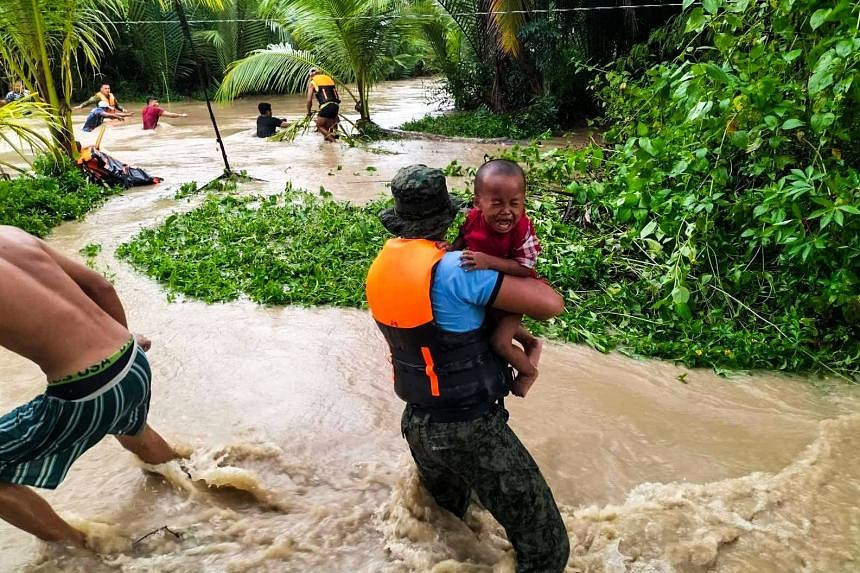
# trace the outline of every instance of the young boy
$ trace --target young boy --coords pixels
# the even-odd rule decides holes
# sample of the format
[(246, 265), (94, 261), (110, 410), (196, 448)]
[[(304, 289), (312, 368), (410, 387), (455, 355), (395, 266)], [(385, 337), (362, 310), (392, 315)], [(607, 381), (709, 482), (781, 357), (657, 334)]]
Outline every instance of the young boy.
[[(462, 250), (461, 265), (467, 269), (493, 269), (506, 274), (524, 277), (537, 277), (534, 270), (541, 247), (531, 222), (525, 214), (525, 173), (516, 163), (506, 160), (491, 160), (477, 170), (474, 186), (474, 208), (470, 210), (458, 237), (450, 250)], [(519, 372), (511, 390), (515, 395), (524, 397), (537, 378), (537, 368), (542, 348), (542, 342), (530, 334), (521, 324), (521, 315), (498, 313), (493, 315), (496, 323), (492, 341), (494, 351), (512, 365)], [(524, 351), (511, 343), (514, 339), (523, 345)]]

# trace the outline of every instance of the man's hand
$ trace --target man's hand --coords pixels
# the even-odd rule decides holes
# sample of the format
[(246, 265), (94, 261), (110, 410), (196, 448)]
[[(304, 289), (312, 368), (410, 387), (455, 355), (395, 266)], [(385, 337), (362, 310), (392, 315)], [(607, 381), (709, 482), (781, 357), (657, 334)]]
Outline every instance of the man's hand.
[(434, 243), (437, 249), (442, 250), (449, 252), (451, 252), (453, 249), (452, 245), (446, 241), (435, 241)]
[(483, 269), (491, 269), (491, 261), (492, 257), (484, 253), (468, 250), (463, 250), (460, 260), (460, 266), (465, 268), (467, 271)]
[(140, 334), (135, 334), (135, 338), (138, 345), (145, 353), (150, 349), (152, 344), (150, 339), (144, 335)]

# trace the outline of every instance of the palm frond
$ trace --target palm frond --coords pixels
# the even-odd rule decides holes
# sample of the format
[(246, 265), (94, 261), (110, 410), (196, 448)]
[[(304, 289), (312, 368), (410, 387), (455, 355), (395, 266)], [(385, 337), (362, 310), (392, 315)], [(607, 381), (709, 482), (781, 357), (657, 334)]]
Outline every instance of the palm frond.
[(518, 36), (519, 31), (527, 21), (526, 14), (522, 13), (530, 8), (531, 0), (489, 0), (489, 10), (492, 14), (492, 25), (495, 32), (498, 47), (500, 51), (513, 57), (519, 57), (521, 46)]
[(304, 87), (308, 70), (314, 66), (324, 70), (328, 67), (316, 59), (317, 55), (311, 52), (295, 50), (290, 45), (280, 44), (271, 46), (264, 50), (259, 50), (247, 57), (231, 64), (216, 94), (216, 99), (220, 101), (228, 101), (247, 93), (274, 92), (288, 93), (298, 91)]

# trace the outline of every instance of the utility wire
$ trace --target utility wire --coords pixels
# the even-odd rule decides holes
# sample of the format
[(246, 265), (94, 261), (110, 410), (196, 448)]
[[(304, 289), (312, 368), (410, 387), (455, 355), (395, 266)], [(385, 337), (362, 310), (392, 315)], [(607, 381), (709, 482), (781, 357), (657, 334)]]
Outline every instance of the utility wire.
[[(670, 3), (666, 4), (625, 5), (547, 9), (500, 11), (463, 12), (453, 13), (441, 13), (453, 16), (480, 16), (518, 14), (549, 14), (556, 13), (602, 11), (647, 8), (683, 7), (683, 3)], [(188, 24), (235, 23), (274, 22), (274, 19), (252, 18), (250, 19), (205, 19), (187, 20)], [(177, 20), (125, 20), (123, 21), (112, 21), (113, 24), (176, 24)], [(348, 17), (326, 17), (321, 19), (341, 21), (361, 19), (390, 19), (389, 15), (359, 15)], [(431, 15), (415, 15), (415, 17), (436, 17)]]

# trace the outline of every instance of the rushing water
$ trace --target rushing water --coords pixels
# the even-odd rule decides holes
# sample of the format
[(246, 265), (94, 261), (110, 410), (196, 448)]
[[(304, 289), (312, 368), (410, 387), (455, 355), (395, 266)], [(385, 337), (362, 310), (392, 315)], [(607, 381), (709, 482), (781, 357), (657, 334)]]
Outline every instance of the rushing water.
[[(221, 172), (220, 157), (200, 104), (177, 104), (170, 109), (194, 114), (190, 119), (164, 119), (157, 133), (143, 133), (135, 120), (109, 128), (102, 145), (119, 158), (165, 178), (162, 185), (128, 191), (82, 221), (60, 226), (49, 242), (71, 256), (88, 243), (102, 244), (98, 268), (112, 274), (133, 328), (150, 336), (154, 384), (151, 424), (190, 455), (191, 480), (171, 464), (148, 474), (112, 440), (106, 440), (83, 456), (57, 491), (44, 493), (57, 510), (86, 531), (103, 552), (99, 555), (48, 546), (0, 522), (0, 571), (161, 572), (510, 572), (513, 566), (510, 547), (489, 514), (474, 507), (464, 524), (437, 509), (420, 488), (398, 428), (401, 405), (393, 394), (382, 339), (366, 312), (340, 309), (268, 308), (245, 302), (209, 305), (194, 301), (169, 302), (160, 286), (113, 258), (114, 248), (136, 232), (195, 202), (173, 200), (175, 190), (184, 180), (209, 181)], [(526, 400), (509, 399), (513, 427), (535, 456), (555, 492), (571, 535), (570, 572), (848, 572), (860, 570), (860, 403), (850, 388), (822, 389), (803, 380), (763, 374), (722, 379), (707, 371), (689, 371), (684, 384), (677, 377), (686, 370), (665, 363), (601, 354), (580, 346), (547, 344), (539, 382)], [(311, 133), (290, 144), (265, 142), (252, 137), (257, 100), (216, 108), (232, 165), (266, 181), (249, 185), (255, 191), (278, 192), (287, 180), (313, 190), (322, 185), (339, 197), (360, 200), (379, 194), (398, 167), (415, 161), (442, 167), (453, 159), (472, 165), (497, 146), (456, 142), (402, 141), (376, 145), (397, 154), (381, 155), (324, 142)], [(32, 398), (44, 384), (38, 368), (0, 350), (0, 411)], [(390, 127), (425, 111), (421, 82), (388, 83), (377, 98), (377, 121)], [(300, 97), (272, 97), (275, 115), (299, 116), (304, 108)]]

